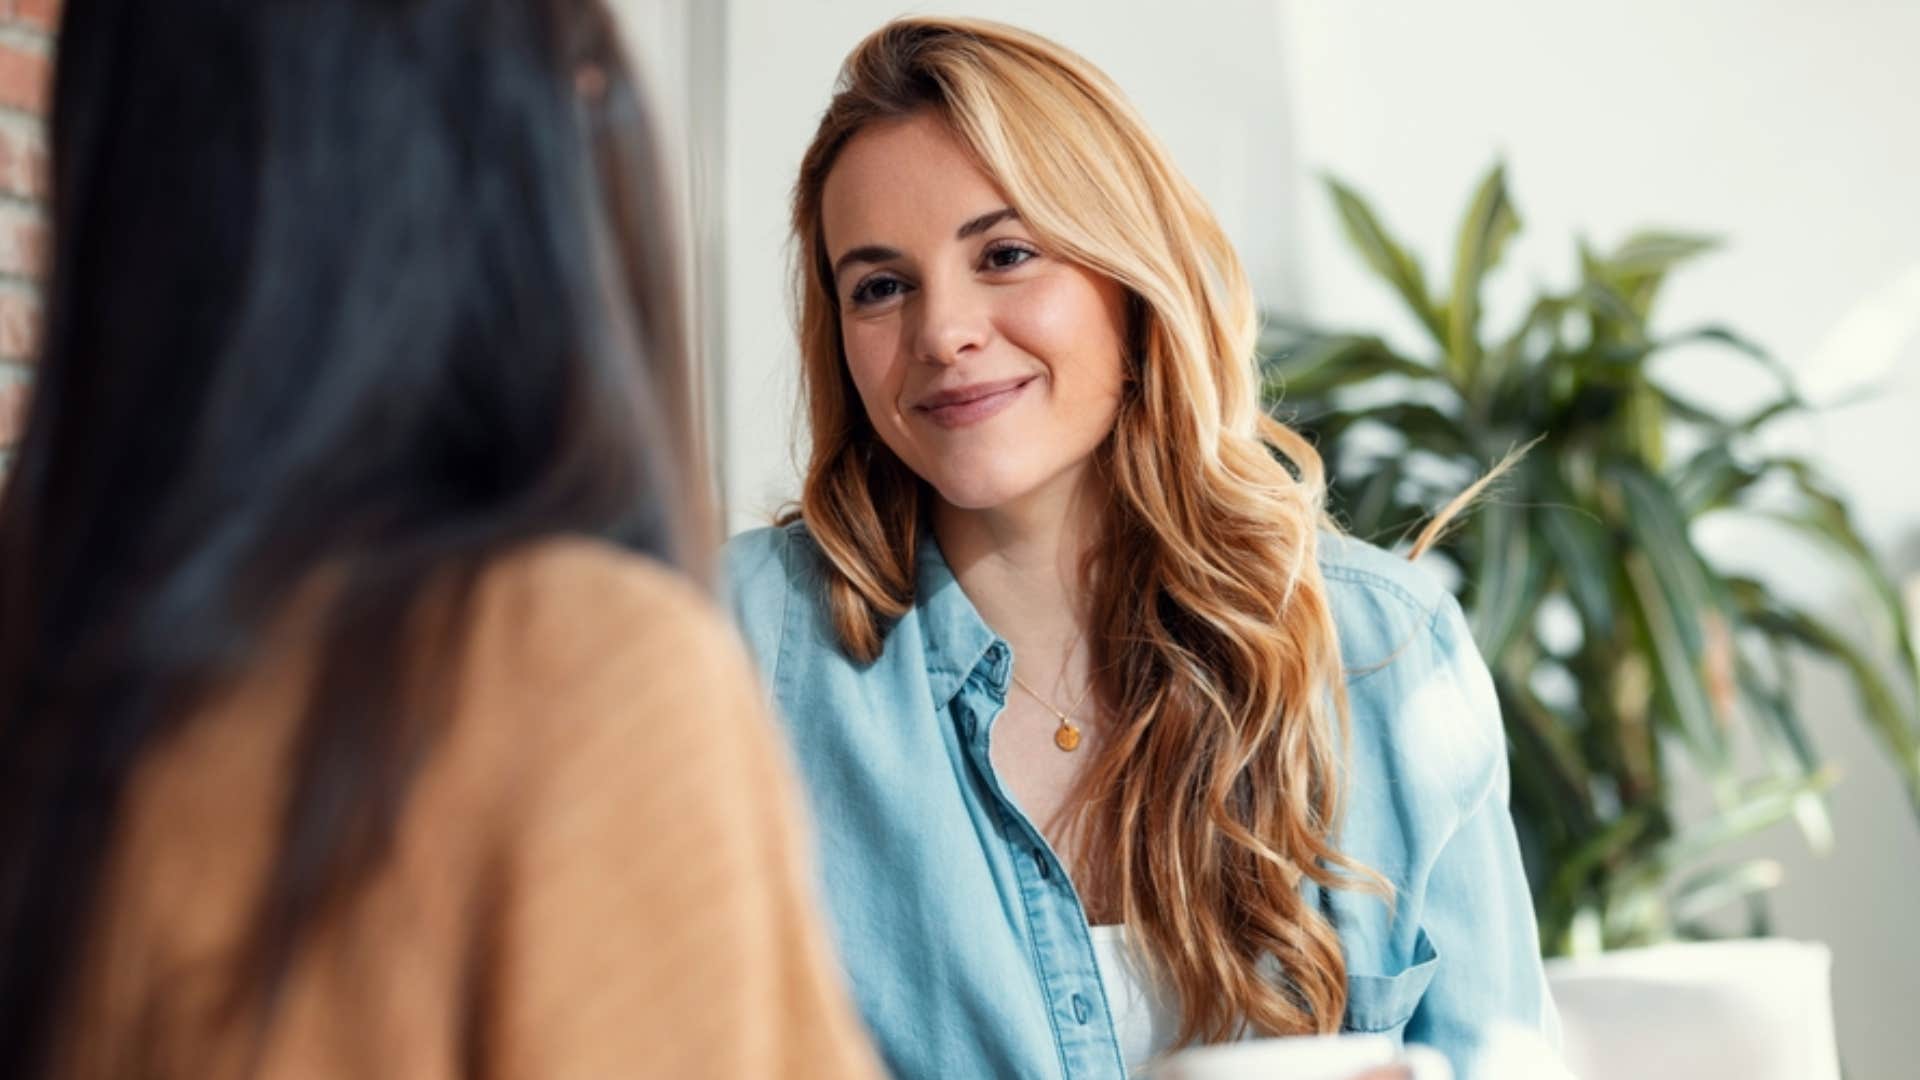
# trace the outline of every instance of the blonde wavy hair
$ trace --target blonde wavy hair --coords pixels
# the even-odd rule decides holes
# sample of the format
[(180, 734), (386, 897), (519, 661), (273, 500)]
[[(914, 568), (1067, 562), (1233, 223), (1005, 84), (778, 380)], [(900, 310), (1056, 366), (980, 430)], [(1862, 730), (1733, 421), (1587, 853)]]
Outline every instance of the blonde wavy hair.
[(928, 492), (870, 427), (847, 368), (821, 219), (823, 188), (841, 150), (866, 125), (928, 113), (941, 117), (1049, 250), (1117, 281), (1129, 294), (1128, 380), (1115, 427), (1097, 461), (1113, 492), (1102, 538), (1083, 568), (1090, 594), (1093, 690), (1114, 728), (1079, 786), (1068, 827), (1080, 842), (1076, 878), (1112, 897), (1150, 969), (1179, 994), (1179, 1044), (1338, 1030), (1348, 995), (1345, 962), (1336, 929), (1305, 897), (1302, 884), (1389, 893), (1384, 881), (1334, 848), (1348, 736), (1345, 676), (1315, 544), (1326, 519), (1324, 466), (1311, 444), (1261, 410), (1253, 353), (1258, 316), (1238, 258), (1211, 213), (1113, 83), (1083, 58), (1030, 32), (979, 20), (906, 18), (886, 25), (854, 48), (802, 164), (793, 202), (800, 343), (812, 448), (797, 512), (829, 561), (827, 600), (843, 649), (861, 663), (877, 657), (886, 628), (910, 609)]

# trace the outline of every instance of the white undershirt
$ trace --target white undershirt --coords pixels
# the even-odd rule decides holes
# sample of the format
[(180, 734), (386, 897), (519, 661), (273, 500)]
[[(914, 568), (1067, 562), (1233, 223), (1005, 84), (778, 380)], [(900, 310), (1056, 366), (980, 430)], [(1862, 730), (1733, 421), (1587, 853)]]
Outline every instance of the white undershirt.
[(1141, 975), (1128, 952), (1126, 928), (1121, 925), (1090, 926), (1098, 968), (1123, 1058), (1130, 1072), (1171, 1045), (1178, 1029), (1178, 1013), (1170, 996)]

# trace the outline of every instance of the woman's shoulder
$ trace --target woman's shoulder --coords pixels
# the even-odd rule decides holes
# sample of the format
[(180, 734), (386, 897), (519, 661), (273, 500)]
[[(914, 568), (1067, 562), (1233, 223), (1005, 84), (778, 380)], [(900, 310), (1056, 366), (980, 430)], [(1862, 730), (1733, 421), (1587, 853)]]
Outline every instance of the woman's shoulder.
[(827, 565), (825, 557), (802, 521), (758, 528), (733, 535), (723, 548), (724, 588), (735, 622), (765, 670), (774, 667), (783, 647), (804, 640), (827, 654), (836, 653), (835, 639), (823, 604)]
[(1328, 532), (1319, 536), (1315, 555), (1351, 682), (1398, 667), (1403, 672), (1425, 660), (1452, 665), (1464, 650), (1478, 660), (1458, 601), (1426, 567), (1349, 535)]
[(1453, 600), (1450, 593), (1422, 565), (1347, 534), (1328, 531), (1318, 535), (1316, 550), (1317, 562), (1335, 610), (1336, 622), (1366, 620), (1402, 628), (1433, 623)]
[(465, 682), (488, 684), (488, 690), (514, 700), (532, 695), (556, 704), (605, 692), (653, 697), (670, 693), (676, 684), (738, 676), (740, 648), (736, 632), (711, 598), (694, 581), (656, 559), (592, 538), (568, 537), (538, 541), (495, 558), (480, 572), (463, 622), (470, 631)]
[(476, 619), (553, 631), (557, 639), (615, 636), (670, 639), (685, 636), (678, 632), (652, 634), (653, 628), (688, 623), (697, 631), (721, 627), (714, 602), (686, 575), (650, 556), (628, 550), (602, 540), (581, 536), (569, 536), (540, 540), (494, 558), (481, 573), (475, 593)]
[(1351, 537), (1326, 533), (1320, 539), (1318, 561), (1326, 587), (1345, 670), (1356, 770), (1391, 784), (1402, 796), (1449, 803), (1462, 812), (1489, 795), (1504, 757), (1504, 739), (1494, 686), (1458, 601), (1428, 570), (1402, 557)]
[(823, 564), (818, 547), (803, 522), (796, 520), (789, 523), (753, 528), (731, 536), (723, 547), (723, 568), (729, 593), (737, 598), (743, 595), (781, 594), (797, 586), (809, 586), (819, 580)]
[(438, 766), (471, 790), (487, 812), (517, 817), (566, 794), (658, 781), (663, 776), (721, 784), (748, 746), (764, 738), (764, 694), (736, 630), (699, 584), (658, 560), (596, 539), (569, 537), (537, 541), (495, 557), (481, 570), (459, 619), (464, 636), (452, 689), (459, 699)]

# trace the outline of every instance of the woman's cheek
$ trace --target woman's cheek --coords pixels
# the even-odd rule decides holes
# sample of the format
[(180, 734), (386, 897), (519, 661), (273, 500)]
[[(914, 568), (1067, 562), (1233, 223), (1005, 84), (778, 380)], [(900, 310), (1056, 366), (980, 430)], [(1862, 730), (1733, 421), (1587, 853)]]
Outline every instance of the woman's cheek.
[(1116, 313), (1098, 285), (1086, 276), (1069, 270), (1047, 275), (1030, 283), (1004, 312), (1002, 325), (1010, 338), (1048, 366), (1056, 383), (1055, 392), (1075, 398), (1104, 399), (1117, 396), (1123, 376)]
[(1066, 274), (1047, 274), (1009, 291), (1001, 308), (999, 321), (1008, 336), (1027, 351), (1046, 361), (1052, 361), (1061, 349), (1070, 349), (1076, 330), (1083, 332), (1088, 328), (1088, 315), (1097, 316), (1097, 310), (1089, 313), (1076, 294), (1075, 283)]
[(870, 329), (854, 329), (843, 334), (843, 348), (851, 377), (872, 419), (878, 422), (896, 410), (893, 400), (898, 394), (897, 377), (890, 356), (882, 350), (880, 342)]

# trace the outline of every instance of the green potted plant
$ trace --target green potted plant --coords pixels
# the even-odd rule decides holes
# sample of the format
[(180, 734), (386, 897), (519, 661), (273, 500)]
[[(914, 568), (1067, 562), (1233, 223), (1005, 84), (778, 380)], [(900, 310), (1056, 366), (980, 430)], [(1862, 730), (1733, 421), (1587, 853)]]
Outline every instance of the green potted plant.
[[(1829, 842), (1824, 792), (1833, 779), (1808, 736), (1791, 681), (1796, 653), (1839, 665), (1865, 720), (1920, 813), (1920, 664), (1908, 615), (1891, 577), (1862, 540), (1846, 501), (1809, 461), (1770, 454), (1757, 435), (1810, 406), (1764, 350), (1721, 325), (1664, 331), (1652, 316), (1667, 274), (1717, 246), (1711, 237), (1640, 231), (1604, 253), (1580, 244), (1575, 285), (1539, 294), (1517, 325), (1490, 333), (1481, 314), (1481, 285), (1521, 225), (1497, 164), (1478, 185), (1460, 228), (1451, 279), (1438, 291), (1354, 189), (1326, 180), (1346, 239), (1408, 309), (1428, 340), (1405, 352), (1377, 334), (1335, 331), (1270, 316), (1260, 346), (1269, 407), (1316, 440), (1329, 465), (1332, 510), (1354, 534), (1392, 546), (1403, 542), (1455, 492), (1521, 447), (1510, 468), (1432, 550), (1451, 569), (1500, 693), (1512, 761), (1512, 805), (1548, 954), (1581, 954), (1648, 943), (1725, 935), (1729, 913), (1748, 916), (1735, 933), (1765, 932), (1764, 894), (1780, 877), (1772, 861), (1715, 859), (1727, 842), (1791, 817), (1818, 850)], [(1797, 529), (1861, 584), (1874, 634), (1864, 642), (1758, 580), (1721, 567), (1693, 541), (1695, 524), (1722, 515), (1754, 516)], [(1728, 415), (1663, 386), (1651, 362), (1669, 347), (1703, 343), (1748, 357), (1770, 380), (1772, 399), (1746, 415)], [(1704, 821), (1680, 821), (1674, 787), (1682, 763), (1710, 785), (1716, 811)]]

